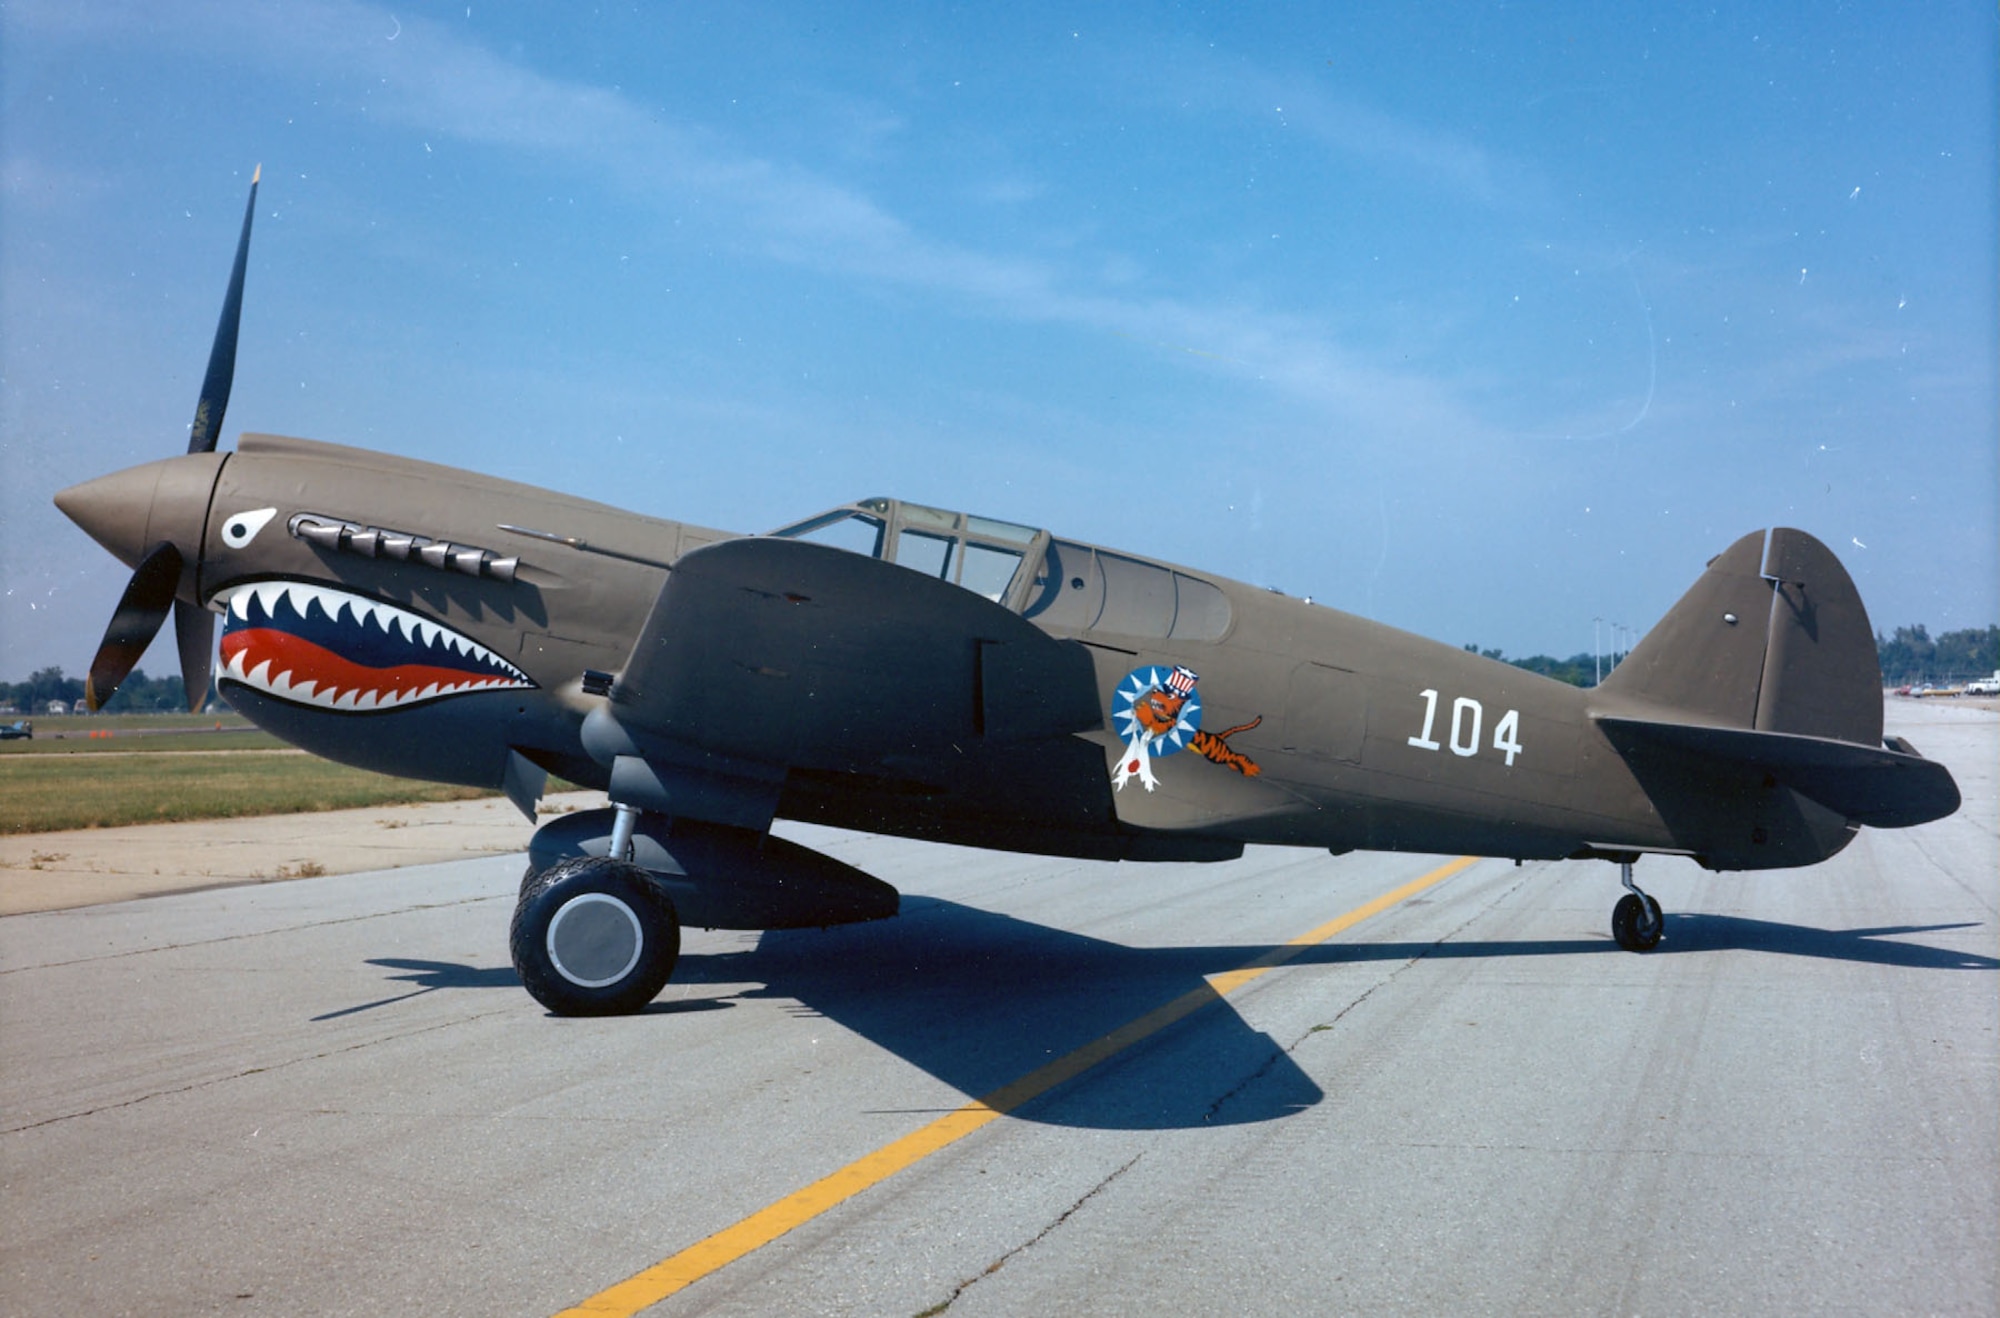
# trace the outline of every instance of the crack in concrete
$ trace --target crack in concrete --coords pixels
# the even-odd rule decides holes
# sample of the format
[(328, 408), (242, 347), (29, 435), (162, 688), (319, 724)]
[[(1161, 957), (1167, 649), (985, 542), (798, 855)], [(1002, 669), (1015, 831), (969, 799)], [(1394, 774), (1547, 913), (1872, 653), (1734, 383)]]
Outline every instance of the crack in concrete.
[(175, 1096), (258, 1075), (282, 1070), (300, 1064), (318, 1061), (368, 1048), (470, 1023), (488, 1016), (506, 1014), (502, 1008), (420, 1027), (266, 1065), (248, 1067), (226, 1075), (217, 1076), (143, 1094), (79, 1111), (64, 1113), (20, 1125), (0, 1129), (0, 1134), (13, 1134), (133, 1106), (162, 1097)]
[(997, 1273), (1011, 1260), (1033, 1248), (1062, 1226), (1089, 1202), (1132, 1168), (1145, 1154), (1137, 1154), (1110, 1173), (1028, 1240), (1004, 1253), (981, 1272), (958, 1283), (944, 1300), (920, 1312), (915, 1318), (933, 1318), (946, 1312), (966, 1290), (975, 1284)]
[(1948, 866), (1940, 862), (1926, 845), (1924, 839), (1916, 834), (1916, 830), (1911, 830), (1901, 840), (1906, 842), (1916, 850), (1937, 875), (1953, 883), (1990, 915), (2000, 915), (2000, 911), (1984, 895), (1976, 890)]
[(431, 903), (423, 903), (351, 916), (332, 918), (282, 926), (270, 929), (136, 948), (61, 961), (0, 968), (0, 976), (89, 964), (94, 962), (201, 947), (361, 922), (406, 914), (437, 910), (507, 899), (512, 894), (491, 894)]
[(1347, 1015), (1366, 1002), (1379, 990), (1426, 958), (1437, 949), (1458, 936), (1525, 885), (1527, 877), (1523, 875), (1494, 898), (1471, 913), (1458, 925), (1437, 938), (1427, 947), (1397, 966), (1338, 1011), (1330, 1020), (1315, 1024), (1285, 1047), (1274, 1050), (1263, 1065), (1245, 1077), (1214, 1101), (1203, 1115), (1203, 1122), (1212, 1122), (1228, 1104), (1250, 1089), (1271, 1071), (1279, 1062), (1295, 1053), (1311, 1035), (1331, 1030)]

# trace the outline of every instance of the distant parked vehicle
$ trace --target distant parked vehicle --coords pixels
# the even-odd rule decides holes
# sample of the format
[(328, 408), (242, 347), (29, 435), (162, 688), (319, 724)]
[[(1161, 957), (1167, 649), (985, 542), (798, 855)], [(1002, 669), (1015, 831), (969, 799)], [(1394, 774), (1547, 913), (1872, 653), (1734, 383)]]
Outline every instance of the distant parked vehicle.
[(1991, 696), (2000, 695), (2000, 671), (1996, 671), (1991, 677), (1974, 680), (1966, 685), (1963, 692), (1968, 695), (1980, 695)]
[(7, 725), (0, 725), (0, 740), (21, 739), (33, 739), (33, 729), (31, 721), (23, 719)]

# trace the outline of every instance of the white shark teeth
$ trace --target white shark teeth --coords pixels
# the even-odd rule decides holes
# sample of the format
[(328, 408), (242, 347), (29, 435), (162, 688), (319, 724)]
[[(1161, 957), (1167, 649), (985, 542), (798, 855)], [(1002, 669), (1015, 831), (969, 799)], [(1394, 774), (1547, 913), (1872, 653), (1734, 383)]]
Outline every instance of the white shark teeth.
[(239, 650), (223, 665), (225, 674), (244, 684), (292, 702), (323, 708), (360, 712), (390, 709), (468, 690), (528, 687), (534, 685), (524, 672), (486, 647), (452, 629), (391, 604), (315, 583), (282, 580), (251, 583), (218, 592), (208, 604), (234, 626), (251, 622), (253, 603), (265, 618), (276, 618), (284, 605), (301, 620), (313, 617), (313, 611), (340, 628), (375, 628), (408, 644), (411, 650), (405, 662), (417, 664), (447, 655), (473, 660), (487, 670), (444, 683), (431, 683), (416, 692), (322, 686), (316, 678), (295, 678), (290, 669), (273, 674), (271, 658), (257, 659), (250, 650)]

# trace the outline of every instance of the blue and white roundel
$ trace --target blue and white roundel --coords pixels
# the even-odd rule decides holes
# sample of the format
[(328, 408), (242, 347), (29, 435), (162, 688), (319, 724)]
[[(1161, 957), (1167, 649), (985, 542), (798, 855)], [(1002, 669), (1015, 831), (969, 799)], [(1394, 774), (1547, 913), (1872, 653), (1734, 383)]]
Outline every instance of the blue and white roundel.
[(1118, 683), (1110, 711), (1116, 735), (1130, 745), (1145, 743), (1151, 756), (1166, 756), (1180, 751), (1201, 727), (1202, 707), (1193, 672), (1183, 667), (1146, 666), (1134, 670)]

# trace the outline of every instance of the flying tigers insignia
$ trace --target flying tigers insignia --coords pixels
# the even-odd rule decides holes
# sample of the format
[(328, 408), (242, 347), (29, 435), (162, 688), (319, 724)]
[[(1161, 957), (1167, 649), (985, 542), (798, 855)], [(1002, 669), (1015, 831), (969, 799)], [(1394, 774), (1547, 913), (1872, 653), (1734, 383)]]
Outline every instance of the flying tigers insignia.
[(1190, 748), (1206, 759), (1252, 777), (1262, 772), (1253, 760), (1227, 746), (1227, 737), (1259, 726), (1261, 717), (1218, 734), (1201, 730), (1202, 705), (1197, 688), (1198, 674), (1183, 665), (1138, 667), (1118, 683), (1110, 712), (1115, 732), (1127, 743), (1113, 780), (1117, 790), (1136, 777), (1148, 792), (1158, 787), (1151, 761)]

